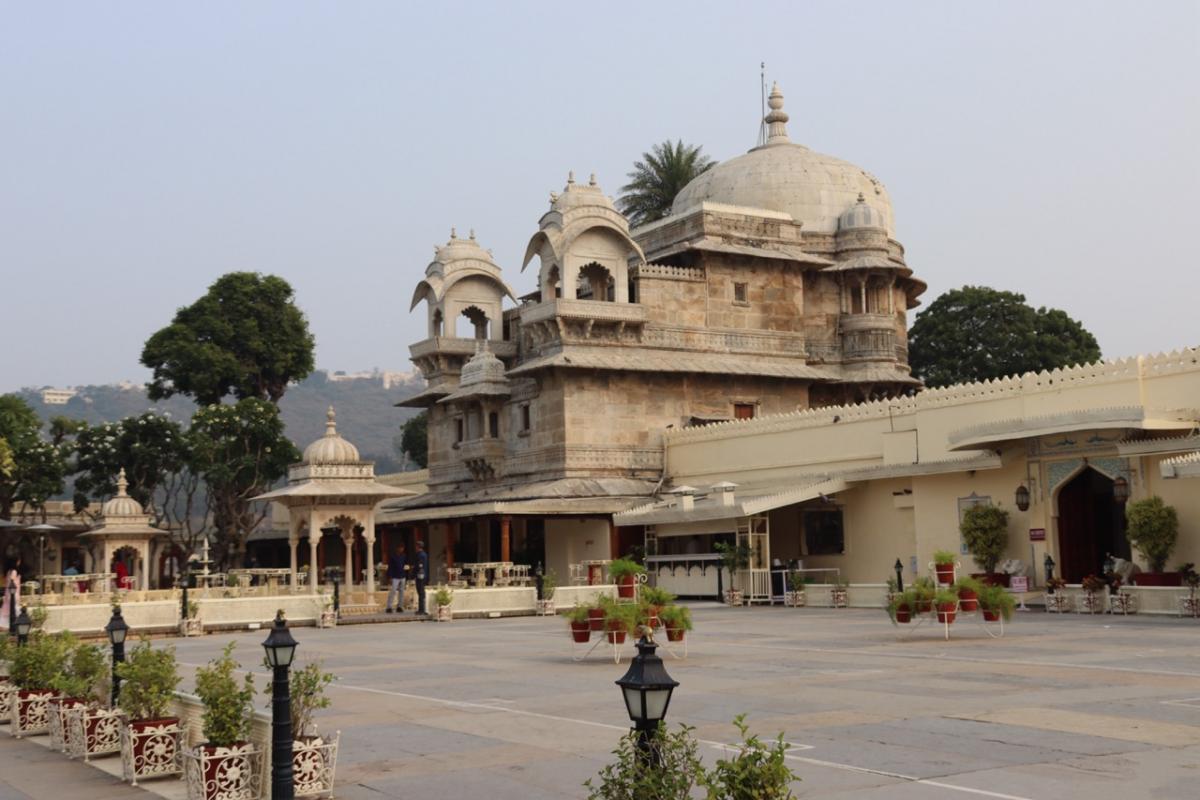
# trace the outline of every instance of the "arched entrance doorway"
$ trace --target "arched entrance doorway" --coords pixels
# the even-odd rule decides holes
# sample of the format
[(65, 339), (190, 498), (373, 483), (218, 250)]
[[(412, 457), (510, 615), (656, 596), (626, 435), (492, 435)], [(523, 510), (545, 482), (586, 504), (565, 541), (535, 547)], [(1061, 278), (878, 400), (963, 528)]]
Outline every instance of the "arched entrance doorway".
[(1086, 467), (1059, 490), (1058, 496), (1059, 575), (1069, 583), (1078, 583), (1089, 574), (1102, 575), (1104, 558), (1110, 553), (1119, 558), (1130, 559), (1130, 548), (1124, 534), (1124, 518), (1121, 506), (1114, 501), (1112, 480), (1093, 468)]

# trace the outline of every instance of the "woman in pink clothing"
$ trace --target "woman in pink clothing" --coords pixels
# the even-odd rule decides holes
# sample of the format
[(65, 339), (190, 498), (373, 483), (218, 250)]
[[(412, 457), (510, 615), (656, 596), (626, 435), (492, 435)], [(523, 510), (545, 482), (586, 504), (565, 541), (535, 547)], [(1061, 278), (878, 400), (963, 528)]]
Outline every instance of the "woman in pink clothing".
[(128, 570), (123, 560), (118, 557), (114, 557), (114, 567), (113, 571), (116, 576), (116, 584), (118, 588), (127, 590), (130, 589), (131, 583)]
[(0, 628), (9, 629), (10, 619), (20, 612), (20, 586), (21, 580), (20, 575), (21, 559), (18, 555), (16, 559), (10, 561), (5, 571), (6, 579), (3, 595), (3, 600), (0, 604)]

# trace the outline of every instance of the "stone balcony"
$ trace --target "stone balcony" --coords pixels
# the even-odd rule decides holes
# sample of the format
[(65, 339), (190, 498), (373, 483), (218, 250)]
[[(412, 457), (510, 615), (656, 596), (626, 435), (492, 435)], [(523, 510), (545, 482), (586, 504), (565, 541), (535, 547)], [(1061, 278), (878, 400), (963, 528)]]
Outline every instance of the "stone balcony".
[(562, 298), (544, 302), (522, 308), (520, 316), (522, 327), (559, 318), (566, 320), (641, 325), (646, 321), (647, 315), (645, 307), (639, 304)]
[[(410, 346), (410, 354), (413, 359), (425, 358), (439, 355), (469, 358), (475, 354), (476, 350), (485, 340), (470, 338), (448, 337), (433, 337), (418, 342)], [(517, 342), (488, 339), (486, 343), (491, 352), (501, 359), (516, 357), (517, 352)]]
[(863, 331), (885, 331), (894, 332), (896, 328), (896, 318), (893, 314), (861, 313), (859, 314), (841, 314), (839, 322), (841, 331), (845, 333)]
[(505, 456), (506, 448), (504, 441), (498, 438), (481, 438), (460, 442), (457, 446), (458, 458), (468, 469), (476, 480), (481, 480), (496, 477), (501, 473), (500, 467)]

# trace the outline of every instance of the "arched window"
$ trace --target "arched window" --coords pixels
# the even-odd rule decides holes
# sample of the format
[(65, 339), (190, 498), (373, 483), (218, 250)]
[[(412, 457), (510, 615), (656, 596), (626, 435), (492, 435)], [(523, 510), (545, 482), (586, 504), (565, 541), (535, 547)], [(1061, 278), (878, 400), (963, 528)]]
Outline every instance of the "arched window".
[(462, 315), (473, 325), (473, 338), (481, 340), (488, 338), (488, 331), (489, 321), (485, 313), (476, 306), (469, 306), (463, 310)]
[(578, 290), (577, 294), (581, 298), (612, 302), (615, 298), (615, 282), (609, 270), (599, 263), (593, 262), (581, 268), (579, 275)]
[(443, 336), (443, 314), (441, 309), (435, 309), (432, 314), (430, 325), (430, 334), (431, 338)]
[(551, 299), (560, 298), (562, 294), (561, 287), (560, 271), (558, 265), (553, 265), (547, 273), (545, 284), (542, 288), (542, 295), (541, 300), (545, 302)]

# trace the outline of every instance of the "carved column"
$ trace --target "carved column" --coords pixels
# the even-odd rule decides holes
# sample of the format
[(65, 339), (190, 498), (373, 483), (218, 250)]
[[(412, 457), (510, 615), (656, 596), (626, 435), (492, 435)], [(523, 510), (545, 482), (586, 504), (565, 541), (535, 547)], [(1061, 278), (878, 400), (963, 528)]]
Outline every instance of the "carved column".
[(511, 561), (510, 549), (510, 539), (511, 517), (507, 516), (502, 516), (500, 520), (500, 561), (505, 562)]
[(350, 592), (354, 586), (353, 567), (353, 549), (355, 537), (354, 528), (354, 523), (351, 521), (343, 531), (343, 539), (345, 555), (344, 584), (346, 591)]
[(289, 585), (289, 589), (294, 592), (296, 588), (296, 584), (298, 560), (298, 536), (299, 532), (294, 522), (289, 532), (288, 540), (289, 554), (289, 566), (290, 572)]
[(318, 590), (318, 547), (322, 533), (317, 523), (316, 511), (310, 510), (309, 523), (309, 534), (310, 556), (309, 565), (310, 591), (315, 594)]
[(369, 594), (373, 595), (376, 590), (375, 583), (374, 557), (373, 552), (375, 540), (375, 530), (373, 512), (369, 512), (364, 527), (365, 555), (365, 565), (367, 577), (367, 590)]

